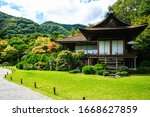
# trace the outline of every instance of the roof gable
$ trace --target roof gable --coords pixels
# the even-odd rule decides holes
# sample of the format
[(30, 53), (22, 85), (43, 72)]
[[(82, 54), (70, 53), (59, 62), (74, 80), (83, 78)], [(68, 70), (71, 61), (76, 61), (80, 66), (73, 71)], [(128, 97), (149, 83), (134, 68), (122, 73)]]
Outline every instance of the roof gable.
[(120, 20), (112, 13), (108, 13), (108, 16), (105, 18), (107, 19), (105, 19), (101, 22), (97, 24), (94, 26), (93, 27), (93, 28), (97, 28), (108, 27), (119, 27), (130, 26), (130, 25), (125, 23)]
[(84, 42), (88, 41), (91, 42), (98, 41), (102, 39), (112, 39), (112, 40), (117, 38), (120, 39), (126, 39), (128, 41), (133, 40), (149, 25), (144, 25), (134, 26), (127, 24), (118, 19), (114, 14), (110, 12), (106, 18), (101, 22), (90, 28), (79, 28), (79, 29), (82, 34), (71, 37), (70, 37), (63, 39), (58, 40), (57, 42), (62, 43), (69, 43)]

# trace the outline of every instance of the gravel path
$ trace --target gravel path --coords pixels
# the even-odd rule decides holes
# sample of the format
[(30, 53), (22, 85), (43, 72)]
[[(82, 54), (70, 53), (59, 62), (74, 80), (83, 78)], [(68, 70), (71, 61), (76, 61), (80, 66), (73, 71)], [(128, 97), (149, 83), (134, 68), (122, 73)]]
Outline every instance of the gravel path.
[(0, 100), (50, 100), (50, 98), (39, 93), (33, 91), (25, 87), (9, 82), (3, 78), (8, 71), (9, 75), (11, 72), (10, 70), (2, 68), (0, 68)]

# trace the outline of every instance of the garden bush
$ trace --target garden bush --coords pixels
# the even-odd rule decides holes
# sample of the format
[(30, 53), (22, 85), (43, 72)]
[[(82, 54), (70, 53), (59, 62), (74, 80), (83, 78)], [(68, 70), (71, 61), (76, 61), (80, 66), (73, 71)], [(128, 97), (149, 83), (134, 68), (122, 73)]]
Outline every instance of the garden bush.
[(121, 72), (117, 72), (116, 75), (121, 76)]
[(95, 63), (94, 68), (95, 71), (104, 70), (106, 68), (106, 64), (96, 64)]
[(49, 70), (50, 68), (49, 64), (50, 56), (52, 55), (46, 54), (31, 54), (29, 55), (23, 56), (22, 60), (18, 63), (16, 65), (17, 68), (19, 69), (23, 69), (38, 70)]
[(49, 69), (51, 70), (55, 70), (56, 68), (56, 61), (52, 59), (50, 59), (49, 62)]
[(21, 69), (23, 69), (23, 64), (22, 63), (18, 63), (16, 66), (16, 68)]
[(115, 70), (109, 70), (107, 71), (111, 74), (116, 74), (118, 72)]
[(103, 72), (103, 76), (109, 76), (109, 72), (108, 71), (104, 71), (106, 72)]
[(28, 70), (33, 70), (33, 65), (32, 64), (28, 64), (28, 63), (24, 65), (23, 68), (23, 69)]
[(129, 75), (128, 72), (124, 71), (122, 71), (121, 74), (121, 76), (128, 76)]
[(130, 69), (129, 72), (129, 74), (136, 74), (137, 72), (137, 70), (135, 69)]
[(99, 75), (103, 75), (104, 72), (106, 72), (106, 70), (100, 70), (95, 72), (97, 73), (95, 74)]
[(87, 65), (82, 68), (82, 72), (85, 74), (94, 74), (95, 72), (92, 66), (91, 65)]
[[(46, 70), (44, 69), (45, 67), (45, 62), (38, 61), (40, 62), (35, 63), (33, 67), (32, 67), (32, 69), (36, 69), (37, 68), (39, 70)], [(35, 67), (36, 65), (36, 68), (33, 68)]]
[(67, 50), (63, 50), (65, 51), (61, 51), (58, 55), (56, 61), (56, 70), (59, 71), (68, 71), (72, 68), (73, 60), (72, 52)]
[(69, 73), (80, 73), (81, 72), (80, 69), (76, 69), (69, 71)]
[(122, 72), (124, 71), (129, 72), (129, 68), (125, 66), (125, 67), (118, 68), (120, 69), (117, 71)]
[(71, 65), (70, 64), (66, 62), (66, 63), (61, 64), (58, 66), (56, 66), (56, 70), (59, 71), (69, 71), (71, 69)]
[(138, 67), (136, 72), (138, 73), (136, 74), (150, 74), (150, 67)]
[(83, 65), (81, 59), (82, 61), (85, 56), (84, 51), (83, 50), (79, 50), (77, 51), (76, 51), (72, 53), (73, 59), (73, 63), (72, 68), (74, 68), (78, 67), (82, 68)]
[(9, 62), (3, 62), (3, 64), (1, 65), (5, 66), (9, 66)]
[(148, 60), (144, 60), (140, 63), (140, 67), (150, 67), (150, 61)]
[(145, 74), (146, 73), (144, 67), (138, 67), (137, 70), (137, 74)]
[(124, 76), (128, 76), (129, 75), (128, 72), (124, 71), (120, 72), (117, 72), (116, 75), (118, 76), (122, 76), (120, 77)]

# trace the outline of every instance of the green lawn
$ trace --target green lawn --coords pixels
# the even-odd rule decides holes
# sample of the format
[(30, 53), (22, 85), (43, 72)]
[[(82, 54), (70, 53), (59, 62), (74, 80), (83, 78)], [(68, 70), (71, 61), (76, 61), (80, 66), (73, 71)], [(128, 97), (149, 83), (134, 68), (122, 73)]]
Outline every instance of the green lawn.
[[(128, 99), (132, 100), (141, 99), (147, 100), (145, 99), (150, 99), (150, 75), (138, 75), (121, 78), (118, 79), (105, 77), (96, 75), (73, 74), (71, 74), (67, 72), (45, 71), (33, 71), (17, 70), (12, 74), (7, 76), (6, 80), (7, 78), (10, 82), (10, 77), (12, 76), (14, 82), (18, 84), (22, 85), (48, 96), (54, 99), (80, 100), (83, 98), (81, 97), (86, 97), (87, 100), (110, 100), (119, 99), (124, 100)], [(53, 95), (53, 87), (56, 87), (56, 91), (57, 95)], [(34, 88), (34, 84), (35, 80), (37, 83), (37, 89)], [(24, 84), (20, 84), (20, 80), (22, 77)]]

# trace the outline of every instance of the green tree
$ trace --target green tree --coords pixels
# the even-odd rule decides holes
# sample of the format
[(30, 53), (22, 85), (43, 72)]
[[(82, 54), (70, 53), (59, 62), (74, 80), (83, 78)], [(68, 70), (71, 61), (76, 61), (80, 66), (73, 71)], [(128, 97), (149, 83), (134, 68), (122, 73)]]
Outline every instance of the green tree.
[(150, 48), (150, 29), (149, 31), (150, 25), (150, 1), (148, 0), (119, 0), (111, 6), (108, 8), (113, 11), (117, 16), (118, 17), (126, 22), (130, 23), (134, 25), (138, 25), (147, 24), (149, 25), (146, 30), (142, 33), (136, 38), (135, 43), (133, 46), (138, 55), (138, 59), (140, 63), (143, 60), (149, 60), (150, 56), (150, 52), (149, 54)]
[(17, 57), (16, 55), (18, 55), (18, 52), (15, 48), (8, 45), (1, 53), (2, 60), (5, 61), (9, 62), (10, 64), (14, 64), (18, 61), (16, 61)]
[(71, 36), (73, 36), (80, 33), (79, 29), (72, 28), (70, 32), (71, 34)]
[(61, 71), (66, 71), (71, 70), (73, 63), (73, 59), (72, 52), (67, 50), (63, 50), (65, 51), (61, 51), (58, 55), (56, 61), (56, 70)]
[(150, 15), (150, 0), (141, 0), (141, 3), (139, 7), (138, 14), (139, 16)]
[(8, 44), (7, 40), (0, 40), (0, 51), (4, 51), (2, 50), (6, 48)]
[(22, 38), (14, 37), (10, 39), (9, 38), (8, 44), (9, 42), (9, 45), (13, 47), (17, 50), (19, 54), (17, 56), (19, 61), (21, 58), (25, 53), (24, 53), (28, 48), (29, 39), (27, 38)]
[(113, 4), (113, 5), (109, 7), (109, 10), (111, 10), (115, 13), (118, 18), (130, 24), (132, 21), (133, 20), (138, 16), (138, 10), (141, 3), (141, 0), (118, 0), (118, 1)]

